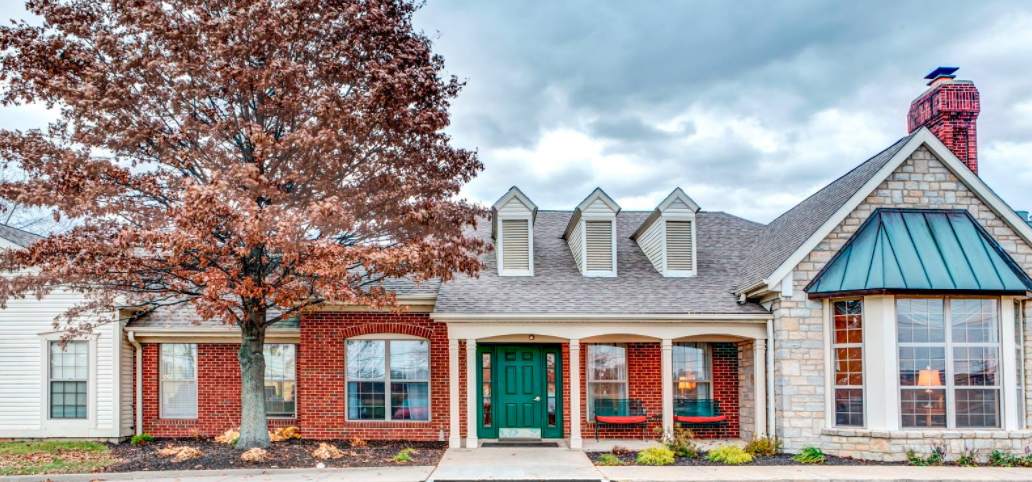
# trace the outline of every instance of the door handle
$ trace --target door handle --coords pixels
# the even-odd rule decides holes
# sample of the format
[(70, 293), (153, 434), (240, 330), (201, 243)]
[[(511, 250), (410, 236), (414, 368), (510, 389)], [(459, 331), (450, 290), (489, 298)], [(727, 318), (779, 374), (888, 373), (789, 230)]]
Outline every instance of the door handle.
[(534, 401), (540, 401), (541, 399), (541, 397), (540, 396), (536, 396), (534, 399)]

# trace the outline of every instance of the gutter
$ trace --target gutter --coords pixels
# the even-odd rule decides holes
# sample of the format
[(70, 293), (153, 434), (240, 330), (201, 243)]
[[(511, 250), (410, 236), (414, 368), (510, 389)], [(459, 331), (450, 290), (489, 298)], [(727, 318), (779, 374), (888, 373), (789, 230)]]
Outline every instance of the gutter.
[(140, 436), (143, 432), (143, 426), (142, 397), (143, 393), (142, 380), (142, 346), (136, 339), (133, 331), (127, 331), (127, 335), (128, 339), (134, 348), (135, 362), (135, 391), (136, 393), (134, 410), (135, 412), (135, 434)]
[(609, 321), (625, 321), (629, 320), (642, 321), (729, 321), (762, 322), (773, 319), (775, 315), (768, 313), (744, 314), (696, 314), (692, 313), (684, 314), (549, 314), (533, 313), (529, 314), (509, 313), (461, 314), (432, 312), (430, 317), (436, 321), (455, 322), (506, 321), (525, 321), (529, 322), (546, 321), (584, 321), (588, 322)]

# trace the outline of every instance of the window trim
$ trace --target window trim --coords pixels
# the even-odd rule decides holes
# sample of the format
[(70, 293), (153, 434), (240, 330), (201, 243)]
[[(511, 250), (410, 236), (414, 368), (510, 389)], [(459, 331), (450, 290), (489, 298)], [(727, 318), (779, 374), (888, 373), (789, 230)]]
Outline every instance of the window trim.
[[(200, 417), (200, 408), (199, 404), (200, 394), (199, 376), (198, 373), (200, 361), (199, 362), (200, 355), (199, 344), (195, 343), (158, 343), (158, 367), (159, 371), (158, 375), (159, 393), (159, 419), (168, 420), (198, 420)], [(195, 414), (193, 417), (185, 416), (176, 417), (166, 416), (165, 412), (163, 392), (166, 380), (161, 379), (163, 361), (162, 348), (165, 345), (190, 345), (194, 347), (193, 377), (192, 381), (195, 385)], [(180, 382), (189, 381), (191, 380), (167, 380), (169, 381)]]
[(99, 334), (93, 333), (77, 336), (67, 339), (71, 341), (86, 341), (88, 353), (87, 406), (87, 418), (50, 418), (50, 389), (49, 385), (50, 367), (50, 343), (54, 341), (60, 341), (67, 335), (67, 331), (40, 333), (39, 335), (41, 354), (41, 389), (40, 420), (46, 423), (46, 429), (58, 431), (69, 429), (80, 429), (86, 426), (92, 427), (96, 422), (98, 405), (97, 392), (98, 379), (97, 370), (97, 358)]
[[(393, 334), (369, 334), (359, 336), (349, 337), (344, 340), (344, 407), (345, 423), (383, 423), (402, 424), (429, 423), (433, 420), (432, 365), (430, 356), (433, 346), (429, 339), (409, 335)], [(400, 420), (392, 419), (390, 400), (391, 393), (390, 386), (392, 382), (390, 375), (390, 346), (392, 341), (425, 341), (427, 345), (428, 357), (427, 362), (428, 378), (424, 380), (401, 380), (400, 382), (427, 383), (427, 418), (423, 420), (404, 419)], [(352, 340), (359, 341), (384, 341), (384, 379), (353, 379), (348, 376), (347, 351), (347, 343)], [(353, 381), (358, 382), (384, 382), (385, 419), (350, 419), (348, 384)]]
[[(1013, 303), (1015, 329), (1016, 333), (1015, 340), (1016, 361), (1015, 369), (1017, 376), (1015, 388), (1017, 395), (1017, 424), (1016, 429), (1023, 430), (1027, 428), (1026, 417), (1027, 419), (1027, 392), (1028, 388), (1026, 383), (1025, 370), (1027, 369), (1025, 343), (1025, 333), (1027, 320), (1024, 311), (1024, 304), (1021, 300), (1015, 299)], [(1003, 343), (1001, 339), (1001, 352)]]
[[(895, 383), (897, 387), (897, 397), (898, 427), (904, 431), (1006, 431), (1006, 413), (1004, 365), (1005, 359), (1003, 333), (1002, 301), (1001, 297), (932, 295), (926, 296), (914, 296), (897, 296), (893, 298), (894, 325), (896, 336), (896, 352)], [(955, 371), (953, 349), (957, 347), (989, 347), (991, 343), (954, 343), (951, 322), (951, 300), (987, 300), (996, 302), (997, 331), (998, 341), (995, 345), (998, 355), (997, 385), (993, 387), (969, 387), (960, 389), (996, 389), (999, 394), (998, 398), (999, 408), (998, 425), (994, 427), (956, 427), (956, 398)], [(944, 347), (946, 372), (944, 375), (945, 383), (943, 387), (946, 393), (946, 427), (908, 427), (903, 425), (902, 394), (903, 390), (920, 390), (920, 388), (903, 387), (900, 380), (900, 367), (899, 350), (902, 344), (908, 347)], [(898, 301), (908, 299), (935, 299), (943, 301), (944, 339), (943, 343), (900, 343), (899, 338), (899, 316)]]
[(273, 382), (293, 382), (294, 400), (294, 410), (292, 414), (288, 415), (279, 414), (275, 415), (269, 415), (267, 405), (266, 408), (266, 414), (268, 419), (279, 420), (291, 420), (297, 418), (297, 397), (298, 391), (297, 368), (297, 355), (299, 344), (291, 343), (266, 343), (263, 348), (263, 357), (264, 355), (264, 348), (275, 345), (293, 346), (294, 365), (294, 370), (290, 379), (278, 379), (270, 380), (266, 378), (264, 379), (264, 383)]
[[(586, 421), (589, 423), (594, 423), (593, 416), (593, 403), (591, 385), (600, 383), (613, 384), (619, 383), (623, 385), (626, 397), (630, 398), (629, 388), (630, 368), (628, 343), (588, 343), (585, 352), (585, 398), (587, 406), (585, 412)], [(593, 346), (615, 346), (623, 348), (624, 352), (624, 363), (625, 367), (623, 380), (591, 380), (591, 365)]]
[[(830, 368), (828, 372), (830, 390), (829, 398), (831, 426), (852, 429), (864, 429), (869, 425), (868, 406), (869, 408), (867, 387), (868, 375), (868, 353), (866, 348), (867, 332), (866, 307), (864, 298), (860, 297), (838, 298), (829, 300), (828, 306), (829, 360)], [(839, 389), (856, 389), (857, 387), (850, 385), (843, 386), (836, 383), (835, 370), (836, 356), (836, 348), (857, 348), (861, 348), (861, 372), (863, 384), (859, 387), (862, 392), (863, 408), (863, 424), (859, 426), (838, 424), (835, 409), (835, 392)], [(860, 344), (852, 343), (839, 344), (835, 342), (835, 303), (856, 301), (860, 303), (861, 314), (861, 340)], [(899, 376), (899, 364), (897, 359), (896, 373), (897, 385)]]
[(713, 342), (677, 341), (673, 341), (671, 345), (671, 376), (675, 378), (667, 381), (672, 385), (671, 394), (675, 403), (678, 398), (676, 392), (676, 385), (681, 381), (676, 379), (676, 367), (675, 362), (676, 358), (674, 352), (679, 344), (690, 344), (703, 345), (704, 356), (706, 363), (706, 379), (695, 380), (696, 383), (705, 383), (709, 385), (709, 399), (716, 399), (713, 372), (713, 358), (712, 354)]

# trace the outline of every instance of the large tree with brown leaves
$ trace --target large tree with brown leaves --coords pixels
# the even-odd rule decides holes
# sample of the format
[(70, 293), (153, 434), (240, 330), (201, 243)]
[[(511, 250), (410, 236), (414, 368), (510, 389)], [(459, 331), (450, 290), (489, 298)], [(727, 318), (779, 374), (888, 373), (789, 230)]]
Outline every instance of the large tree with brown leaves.
[(460, 187), (483, 169), (474, 152), (453, 147), (443, 129), (449, 124), (449, 102), (460, 92), (461, 82), (443, 75), (443, 59), (432, 53), (430, 40), (412, 27), (412, 16), (418, 5), (402, 0), (30, 0), (27, 9), (44, 20), (41, 26), (19, 23), (0, 28), (0, 99), (5, 105), (34, 102), (59, 108), (60, 118), (45, 129), (22, 132), (0, 131), (0, 159), (26, 175), (0, 184), (0, 198), (19, 205), (53, 209), (76, 227), (0, 257), (0, 271), (20, 273), (0, 280), (0, 302), (19, 296), (43, 296), (59, 287), (85, 292), (88, 300), (58, 320), (71, 335), (95, 328), (79, 320), (90, 312), (129, 308), (141, 316), (164, 305), (190, 304), (203, 319), (218, 319), (241, 329), (242, 411), (240, 449), (268, 445), (263, 397), (264, 333), (272, 323), (328, 302), (394, 307), (397, 298), (377, 284), (384, 278), (448, 279), (456, 273), (477, 274), (483, 244), (465, 233), (481, 213), (479, 207), (456, 198)]

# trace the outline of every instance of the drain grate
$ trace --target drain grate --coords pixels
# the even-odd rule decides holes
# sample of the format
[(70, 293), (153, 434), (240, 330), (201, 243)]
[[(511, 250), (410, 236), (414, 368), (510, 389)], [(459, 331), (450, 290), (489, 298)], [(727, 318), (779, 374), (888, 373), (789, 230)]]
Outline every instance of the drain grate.
[(480, 447), (487, 448), (518, 448), (516, 447), (525, 448), (554, 448), (559, 447), (558, 442), (484, 442)]

